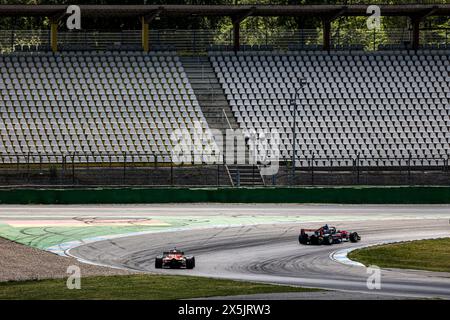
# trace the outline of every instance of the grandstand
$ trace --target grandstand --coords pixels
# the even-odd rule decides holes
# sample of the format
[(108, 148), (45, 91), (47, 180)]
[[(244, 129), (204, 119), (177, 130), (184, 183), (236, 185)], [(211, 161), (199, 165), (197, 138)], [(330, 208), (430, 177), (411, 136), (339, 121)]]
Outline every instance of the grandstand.
[[(153, 37), (134, 37), (129, 33), (125, 45), (104, 43), (98, 48), (98, 39), (91, 40), (84, 34), (85, 43), (69, 44), (70, 37), (61, 35), (65, 42), (58, 45), (54, 27), (33, 50), (30, 46), (12, 47), (0, 56), (0, 183), (5, 184), (55, 184), (208, 185), (334, 184), (367, 183), (397, 184), (408, 183), (450, 184), (449, 165), (450, 135), (450, 47), (447, 42), (437, 45), (419, 44), (419, 28), (413, 27), (410, 47), (380, 45), (379, 51), (364, 51), (362, 45), (334, 46), (330, 33), (323, 32), (323, 46), (286, 43), (280, 45), (241, 45), (239, 22), (251, 15), (291, 15), (316, 14), (325, 16), (324, 31), (328, 30), (330, 21), (340, 15), (366, 15), (362, 6), (309, 6), (302, 11), (297, 7), (231, 6), (134, 6), (122, 8), (107, 7), (113, 13), (148, 17), (149, 13), (168, 14), (229, 15), (234, 17), (234, 37), (231, 44), (213, 44), (213, 36), (198, 42), (200, 46), (187, 53), (180, 40), (152, 46)], [(252, 153), (266, 151), (260, 144), (253, 144), (249, 136), (276, 129), (279, 135), (279, 172), (270, 177), (260, 173), (265, 163), (252, 161)], [(384, 6), (385, 15), (410, 15), (414, 24), (429, 15), (450, 15), (450, 6)], [(245, 154), (245, 163), (225, 162), (227, 147), (213, 130), (241, 129), (246, 146), (233, 152)], [(2, 6), (0, 15), (53, 15), (65, 6)], [(179, 146), (191, 156), (179, 162), (176, 151)], [(81, 6), (94, 16), (100, 9), (95, 6)], [(379, 179), (369, 175), (373, 172), (389, 172)], [(150, 21), (143, 19), (147, 28)]]
[[(36, 55), (13, 55), (0, 57), (0, 68), (2, 75), (0, 86), (2, 93), (1, 101), (4, 107), (2, 113), (0, 150), (4, 163), (14, 162), (17, 155), (32, 155), (29, 161), (56, 162), (54, 155), (76, 153), (75, 162), (86, 162), (89, 156), (93, 162), (123, 162), (123, 154), (135, 154), (137, 162), (171, 162), (170, 154), (175, 142), (171, 137), (174, 131), (182, 129), (197, 135), (194, 125), (199, 122), (206, 137), (202, 145), (193, 145), (194, 154), (202, 154), (205, 148), (209, 148), (209, 154), (215, 146), (211, 135), (208, 140), (209, 128), (178, 57), (170, 53), (151, 55), (135, 52), (104, 53), (68, 51), (61, 55), (50, 53), (40, 53)], [(101, 154), (112, 155), (110, 160)]]
[[(387, 53), (381, 52), (369, 54), (363, 52), (341, 53), (316, 52), (304, 54), (289, 52), (284, 55), (269, 53), (251, 53), (242, 55), (215, 53), (211, 55), (211, 61), (218, 75), (236, 118), (242, 129), (253, 130), (264, 128), (277, 128), (282, 136), (282, 157), (291, 158), (293, 150), (292, 145), (293, 137), (292, 126), (294, 115), (290, 101), (299, 91), (298, 127), (296, 159), (302, 159), (296, 165), (306, 167), (308, 159), (315, 155), (320, 159), (337, 159), (330, 165), (351, 166), (351, 159), (359, 155), (363, 158), (362, 166), (376, 165), (371, 159), (383, 158), (381, 165), (396, 165), (395, 159), (413, 159), (412, 165), (438, 165), (439, 159), (447, 158), (450, 147), (450, 109), (448, 103), (450, 95), (448, 74), (450, 70), (449, 51), (431, 53), (427, 52), (412, 53), (402, 52)], [(319, 160), (318, 166), (326, 166), (326, 160)], [(304, 89), (300, 84), (301, 79), (307, 80)]]

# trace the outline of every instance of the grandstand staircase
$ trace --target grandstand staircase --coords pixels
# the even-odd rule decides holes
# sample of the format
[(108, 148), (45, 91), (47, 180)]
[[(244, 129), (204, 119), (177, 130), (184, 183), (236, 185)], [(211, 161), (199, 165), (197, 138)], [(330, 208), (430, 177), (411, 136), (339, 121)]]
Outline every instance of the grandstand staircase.
[[(184, 69), (204, 114), (210, 128), (213, 129), (218, 129), (225, 133), (227, 129), (239, 130), (239, 126), (236, 121), (223, 90), (223, 89), (207, 56), (197, 56), (193, 57), (182, 57), (181, 59)], [(247, 165), (226, 165), (229, 174), (230, 180), (233, 186), (246, 185), (265, 185), (257, 166)], [(244, 146), (245, 150), (240, 149), (235, 145), (235, 157), (238, 152), (244, 152), (248, 155), (248, 147)], [(226, 154), (226, 146), (224, 142), (224, 146), (219, 146), (223, 154)], [(219, 141), (216, 137), (216, 141)]]
[(232, 165), (227, 167), (232, 181), (233, 186), (264, 186), (265, 184), (264, 180), (261, 174), (258, 166), (248, 165)]
[(182, 57), (181, 60), (185, 71), (196, 96), (201, 107), (204, 115), (211, 129), (216, 129), (225, 130), (230, 128), (235, 129), (240, 129), (236, 121), (226, 98), (222, 87), (209, 61), (208, 57), (204, 56), (198, 56), (196, 57)]

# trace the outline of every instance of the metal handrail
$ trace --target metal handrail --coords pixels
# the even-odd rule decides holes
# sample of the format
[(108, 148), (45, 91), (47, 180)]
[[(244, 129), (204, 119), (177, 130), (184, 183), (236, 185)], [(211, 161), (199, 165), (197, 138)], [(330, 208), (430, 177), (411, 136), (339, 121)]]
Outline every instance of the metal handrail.
[(229, 129), (233, 130), (232, 126), (227, 115), (224, 108), (223, 110), (222, 108), (222, 111), (228, 124), (229, 128)]
[[(205, 52), (216, 46), (222, 46), (231, 50), (233, 45), (233, 40), (229, 30), (156, 30), (152, 29), (149, 33), (149, 42), (151, 50), (175, 50), (179, 52), (196, 53)], [(141, 50), (141, 30), (124, 30), (120, 32), (101, 32), (88, 30), (81, 32), (58, 32), (58, 41), (61, 50)], [(288, 30), (263, 30), (241, 29), (241, 50), (248, 50), (250, 46), (268, 46), (276, 50), (307, 50), (308, 46), (320, 48), (322, 44), (322, 32), (318, 29)], [(412, 40), (412, 31), (406, 28), (386, 29), (370, 32), (365, 29), (346, 30), (346, 36), (342, 38), (342, 32), (338, 27), (331, 31), (331, 44), (339, 46), (362, 45), (368, 50), (378, 49), (378, 45), (401, 45)], [(0, 30), (0, 52), (29, 51), (44, 51), (50, 49), (50, 30)], [(449, 30), (442, 28), (431, 29), (421, 29), (421, 44), (450, 44)]]
[[(163, 153), (131, 153), (127, 152), (109, 153), (89, 153), (83, 152), (61, 153), (31, 153), (17, 153), (13, 154), (5, 153), (0, 153), (0, 163), (7, 164), (18, 164), (34, 163), (31, 158), (59, 158), (62, 160), (54, 164), (62, 163), (63, 159), (82, 158), (91, 158), (90, 163), (99, 163), (103, 164), (108, 162), (95, 160), (98, 158), (124, 158), (132, 160), (132, 163), (141, 163), (141, 161), (134, 161), (133, 158), (139, 158), (146, 157), (155, 159), (147, 162), (152, 163), (159, 158), (167, 158), (173, 161), (173, 154)], [(375, 162), (379, 168), (381, 162), (398, 162), (398, 165), (389, 165), (384, 167), (423, 167), (423, 165), (417, 166), (410, 163), (419, 162), (434, 162), (443, 164), (439, 166), (448, 168), (450, 164), (450, 155), (445, 156), (433, 157), (432, 156), (426, 157), (408, 156), (410, 157), (365, 157), (361, 156), (349, 157), (320, 157), (316, 156), (310, 157), (298, 157), (296, 162), (301, 162), (305, 161), (309, 163), (326, 162), (331, 163), (330, 167), (343, 167), (331, 164), (334, 162), (348, 162), (353, 164), (350, 166), (359, 165), (360, 167), (362, 162)], [(215, 158), (218, 156), (208, 153), (200, 153), (190, 152), (191, 157), (201, 157), (212, 156)], [(278, 158), (279, 163), (290, 163), (292, 159), (288, 158)], [(18, 162), (3, 162), (5, 158), (14, 159)], [(402, 165), (401, 162), (408, 162), (410, 165)], [(193, 160), (190, 164), (197, 164)], [(161, 163), (170, 163), (163, 161)], [(117, 161), (121, 163), (124, 161)], [(226, 165), (225, 161), (222, 163)]]
[[(224, 160), (224, 164), (230, 180), (233, 187), (235, 186), (234, 181), (229, 170), (228, 164)], [(230, 129), (233, 130), (233, 129), (226, 113), (224, 109), (222, 109), (222, 111), (224, 115)], [(224, 158), (225, 160), (225, 155)]]
[(225, 165), (224, 163), (224, 165), (228, 176), (232, 186), (233, 188), (235, 185), (235, 184), (230, 172), (229, 169), (228, 165), (227, 165), (224, 160)]

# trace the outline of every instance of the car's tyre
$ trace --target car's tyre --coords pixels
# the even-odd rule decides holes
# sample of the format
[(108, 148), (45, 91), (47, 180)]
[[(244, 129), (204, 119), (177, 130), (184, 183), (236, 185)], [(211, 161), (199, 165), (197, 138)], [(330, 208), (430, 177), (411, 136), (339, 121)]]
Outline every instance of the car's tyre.
[(162, 268), (163, 263), (162, 259), (163, 260), (162, 258), (158, 257), (155, 260), (155, 268), (158, 268), (156, 269)]
[(333, 243), (333, 238), (332, 236), (328, 236), (323, 239), (324, 244), (328, 245), (332, 245)]
[(310, 237), (310, 243), (313, 245), (318, 245), (320, 244), (319, 239), (318, 237), (313, 235), (313, 236)]
[(191, 257), (193, 258), (187, 258), (186, 261), (186, 269), (193, 269), (195, 266), (195, 257)]
[(308, 236), (306, 235), (300, 235), (299, 238), (299, 243), (303, 245), (307, 245), (308, 243)]
[(356, 243), (356, 242), (360, 241), (361, 238), (360, 237), (357, 232), (354, 232), (350, 234), (349, 238), (352, 243)]

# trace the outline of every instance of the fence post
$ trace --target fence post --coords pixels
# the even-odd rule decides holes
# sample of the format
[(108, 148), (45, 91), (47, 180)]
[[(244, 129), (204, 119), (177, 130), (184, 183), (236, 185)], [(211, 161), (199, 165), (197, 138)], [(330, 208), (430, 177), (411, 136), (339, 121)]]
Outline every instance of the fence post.
[(126, 161), (127, 155), (126, 157), (126, 152), (124, 152), (123, 155), (124, 159), (123, 160), (123, 185), (125, 185), (126, 175)]
[(255, 164), (253, 164), (252, 169), (252, 185), (254, 186), (256, 182), (255, 181)]
[(357, 183), (359, 186), (360, 182), (360, 155), (358, 152), (356, 160), (357, 176)]
[(30, 179), (30, 152), (28, 152), (27, 159), (27, 180), (29, 183)]
[(218, 162), (217, 167), (217, 186), (220, 186), (220, 165)]
[(61, 175), (60, 182), (62, 182), (65, 176), (65, 156), (63, 153), (61, 156), (61, 168), (62, 170)]
[(74, 165), (75, 161), (74, 161), (75, 156), (76, 155), (72, 154), (72, 185), (76, 184), (75, 183), (75, 170)]
[(412, 158), (411, 153), (409, 150), (408, 154), (409, 152), (408, 159), (408, 183), (410, 186), (411, 182), (411, 156)]
[(447, 174), (448, 177), (449, 175), (449, 171), (450, 173), (449, 166), (449, 161), (450, 159), (448, 155), (447, 154), (447, 159), (444, 159), (445, 169), (444, 169)]
[(292, 185), (295, 186), (296, 184), (296, 166), (295, 168), (296, 162), (296, 155), (294, 155), (292, 165), (293, 166), (292, 171)]
[(170, 162), (171, 167), (170, 174), (170, 183), (172, 187), (173, 185), (173, 161)]

